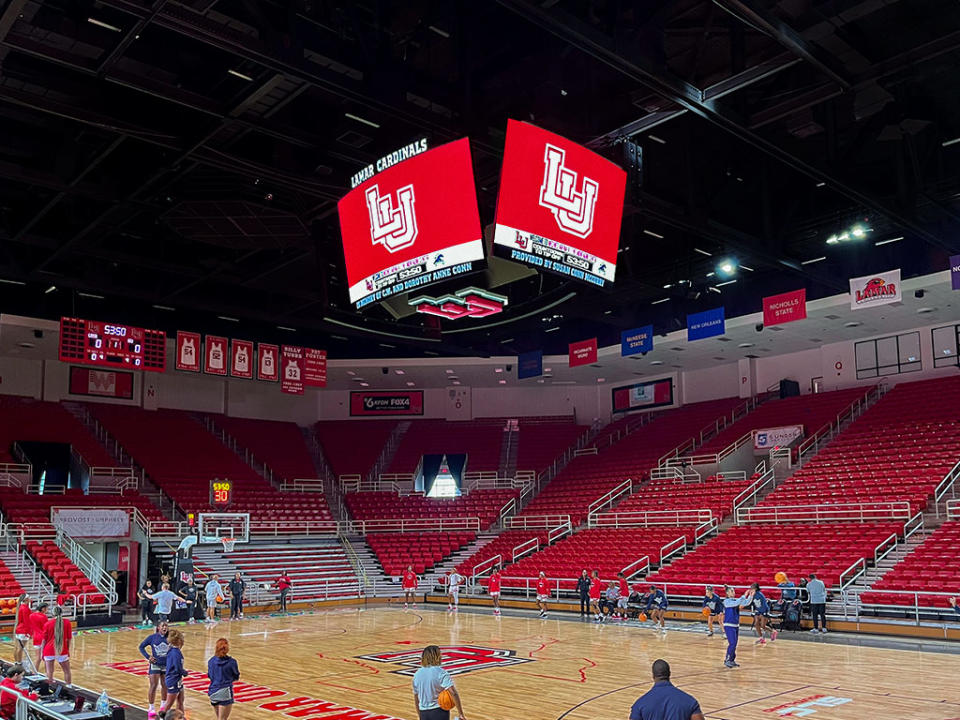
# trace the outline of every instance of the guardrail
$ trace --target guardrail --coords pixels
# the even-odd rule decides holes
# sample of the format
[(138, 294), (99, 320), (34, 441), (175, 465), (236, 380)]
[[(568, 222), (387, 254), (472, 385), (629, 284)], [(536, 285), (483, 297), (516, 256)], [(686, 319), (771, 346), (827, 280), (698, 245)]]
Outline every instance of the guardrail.
[(644, 556), (622, 568), (620, 572), (623, 574), (625, 579), (629, 580), (640, 574), (646, 575), (649, 572), (650, 566), (649, 556)]
[(733, 502), (733, 509), (735, 513), (742, 507), (749, 502), (753, 502), (761, 493), (765, 491), (767, 485), (772, 484), (775, 488), (776, 482), (774, 468), (770, 468), (760, 477), (736, 496)]
[(853, 401), (832, 420), (817, 430), (814, 434), (807, 438), (797, 446), (797, 452), (798, 464), (802, 465), (805, 461), (807, 455), (815, 455), (819, 450), (821, 445), (829, 441), (842, 430), (843, 423), (854, 420), (866, 410), (868, 404), (873, 400), (879, 399), (887, 390), (886, 381), (882, 381), (867, 389), (864, 394)]
[(502, 527), (508, 517), (517, 512), (516, 500), (512, 498), (501, 508), (498, 514), (498, 524)]
[(668, 542), (660, 548), (660, 559), (659, 564), (662, 566), (666, 560), (680, 552), (686, 549), (686, 537), (682, 535), (672, 541)]
[(960, 474), (960, 461), (958, 461), (938, 484), (934, 494), (934, 502), (936, 517), (940, 518), (940, 504), (949, 492), (951, 500), (956, 498), (956, 482)]
[(544, 515), (514, 516), (507, 518), (507, 529), (538, 529), (549, 530), (565, 523), (570, 525), (570, 515)]
[(498, 554), (479, 563), (472, 568), (471, 581), (475, 581), (477, 577), (481, 576), (485, 573), (503, 565), (502, 555)]
[(66, 555), (92, 582), (97, 589), (99, 594), (106, 596), (108, 608), (117, 601), (116, 588), (116, 582), (113, 577), (106, 572), (98, 561), (77, 542), (64, 532), (62, 528), (57, 528), (55, 542)]
[(737, 509), (736, 524), (761, 523), (774, 524), (796, 522), (814, 523), (842, 521), (902, 520), (907, 522), (912, 516), (909, 502), (873, 502), (786, 506), (764, 506)]
[(589, 523), (590, 517), (595, 515), (602, 509), (612, 505), (625, 495), (631, 494), (633, 487), (633, 480), (628, 478), (593, 502), (588, 507), (587, 515)]
[[(844, 616), (847, 617), (850, 609), (856, 617), (863, 618), (863, 609), (871, 609), (878, 613), (910, 613), (913, 625), (918, 626), (925, 620), (937, 620), (944, 616), (956, 618), (955, 612), (951, 607), (934, 603), (934, 599), (947, 599), (957, 594), (951, 592), (919, 591), (912, 588), (902, 589), (868, 589), (856, 590), (848, 588), (843, 592), (841, 600), (843, 604)], [(912, 596), (912, 604), (906, 604), (899, 602), (884, 603), (880, 602), (864, 602), (863, 594), (878, 595), (898, 601), (903, 595)], [(885, 622), (896, 624), (898, 620), (891, 618), (885, 618)]]
[(295, 492), (324, 494), (324, 480), (317, 478), (296, 478), (292, 480), (284, 480), (280, 487), (281, 492)]
[(715, 518), (711, 518), (710, 520), (703, 523), (695, 529), (694, 534), (695, 543), (700, 543), (705, 538), (712, 534), (719, 532), (719, 528), (720, 524), (719, 520)]
[(645, 527), (659, 525), (701, 525), (709, 522), (714, 518), (711, 509), (690, 509), (682, 510), (638, 511), (603, 513), (595, 515), (588, 523), (589, 527), (625, 528), (634, 527)]
[(955, 499), (953, 500), (949, 500), (946, 504), (946, 519), (960, 519), (960, 499)]
[(573, 533), (572, 524), (568, 518), (566, 521), (555, 527), (548, 532), (548, 544), (551, 544), (566, 536)]
[(519, 544), (512, 549), (511, 562), (515, 562), (524, 556), (539, 551), (540, 547), (540, 543), (539, 538), (536, 537)]
[(718, 464), (729, 456), (749, 443), (753, 443), (753, 430), (745, 434), (723, 449), (716, 453), (703, 453), (694, 455), (678, 456), (666, 460), (665, 465), (670, 466), (699, 465)]
[(140, 485), (140, 479), (135, 467), (118, 467), (94, 466), (89, 468), (89, 494), (123, 494), (128, 490), (138, 490)]

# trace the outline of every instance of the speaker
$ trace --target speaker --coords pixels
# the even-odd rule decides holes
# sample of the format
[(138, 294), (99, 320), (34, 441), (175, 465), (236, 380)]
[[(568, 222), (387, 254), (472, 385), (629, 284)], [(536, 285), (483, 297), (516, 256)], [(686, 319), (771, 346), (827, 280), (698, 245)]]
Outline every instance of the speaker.
[(800, 389), (799, 382), (787, 379), (782, 379), (780, 382), (780, 399), (800, 395)]

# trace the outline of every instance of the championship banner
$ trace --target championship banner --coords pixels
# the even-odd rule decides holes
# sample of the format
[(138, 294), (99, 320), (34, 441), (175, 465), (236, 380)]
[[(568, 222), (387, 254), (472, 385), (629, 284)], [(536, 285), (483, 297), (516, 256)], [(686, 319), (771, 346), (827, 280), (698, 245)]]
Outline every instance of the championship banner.
[(590, 339), (569, 344), (568, 349), (569, 354), (568, 367), (574, 367), (591, 364), (597, 362), (597, 338)]
[(725, 316), (724, 307), (717, 308), (698, 313), (687, 315), (687, 336), (688, 342), (723, 335), (725, 331)]
[(325, 387), (327, 383), (327, 352), (324, 350), (320, 350), (309, 348), (304, 349), (304, 362), (303, 381), (306, 386), (315, 387)]
[(133, 399), (133, 372), (99, 370), (70, 366), (69, 393), (75, 395), (95, 396), (125, 399)]
[(226, 376), (228, 371), (227, 364), (227, 338), (219, 336), (205, 335), (205, 342), (204, 367), (204, 373), (221, 376)]
[(645, 326), (621, 332), (621, 356), (623, 357), (653, 351), (653, 325)]
[(953, 290), (960, 290), (960, 255), (955, 255), (950, 257), (950, 267), (952, 287)]
[(851, 302), (851, 309), (856, 310), (876, 306), (881, 306), (902, 301), (900, 278), (902, 272), (898, 269), (857, 278), (849, 279)]
[(261, 381), (278, 382), (279, 378), (279, 346), (272, 344), (258, 343), (257, 348), (258, 362), (257, 379)]
[(518, 355), (517, 369), (518, 375), (518, 379), (522, 379), (540, 376), (543, 374), (543, 354), (542, 350), (537, 350), (524, 353)]
[(124, 509), (88, 509), (60, 508), (54, 507), (52, 511), (52, 524), (56, 527), (62, 528), (66, 534), (76, 538), (118, 538), (127, 537), (130, 533), (130, 520), (128, 511)]
[(304, 391), (303, 374), (303, 347), (285, 346), (281, 347), (281, 391), (288, 394), (302, 395)]
[(767, 327), (799, 320), (806, 319), (806, 289), (800, 289), (794, 291), (763, 298), (763, 324)]
[(175, 366), (176, 370), (198, 373), (201, 371), (200, 353), (201, 339), (200, 333), (182, 331), (178, 331), (176, 338), (176, 361)]
[(350, 415), (355, 417), (362, 416), (385, 416), (424, 415), (423, 391), (351, 391), (350, 396)]
[(230, 360), (230, 375), (237, 378), (248, 379), (253, 379), (253, 341), (231, 339)]
[(787, 446), (796, 440), (803, 437), (804, 432), (802, 424), (757, 430), (753, 430), (754, 438), (754, 448), (763, 450)]

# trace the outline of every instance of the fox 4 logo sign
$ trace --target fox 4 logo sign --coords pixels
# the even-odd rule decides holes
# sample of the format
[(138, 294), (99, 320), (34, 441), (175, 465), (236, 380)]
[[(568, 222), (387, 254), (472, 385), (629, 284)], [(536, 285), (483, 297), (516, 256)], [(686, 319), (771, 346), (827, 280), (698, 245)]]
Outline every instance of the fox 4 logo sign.
[(578, 181), (578, 173), (565, 167), (566, 151), (551, 144), (547, 143), (545, 147), (543, 181), (541, 186), (539, 204), (552, 212), (558, 225), (562, 230), (582, 238), (588, 237), (593, 232), (594, 216), (599, 187), (599, 183), (589, 177), (583, 176), (581, 189), (577, 191)]
[(409, 184), (396, 191), (396, 207), (393, 192), (381, 197), (378, 184), (366, 190), (365, 197), (370, 220), (370, 231), (373, 244), (382, 244), (389, 252), (393, 253), (413, 245), (418, 235), (417, 221), (414, 209), (415, 201), (414, 186)]
[[(515, 651), (503, 649), (469, 645), (441, 646), (443, 668), (451, 675), (458, 675), (481, 670), (506, 667), (534, 661), (532, 659), (517, 657)], [(359, 659), (377, 662), (397, 664), (404, 667), (391, 672), (402, 675), (412, 676), (420, 668), (423, 648), (412, 648), (401, 651), (359, 656)]]

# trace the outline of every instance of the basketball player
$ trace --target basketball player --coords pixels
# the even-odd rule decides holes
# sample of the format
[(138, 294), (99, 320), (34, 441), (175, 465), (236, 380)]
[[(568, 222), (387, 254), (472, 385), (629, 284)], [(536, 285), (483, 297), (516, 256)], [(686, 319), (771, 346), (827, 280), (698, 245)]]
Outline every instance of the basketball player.
[(712, 586), (705, 586), (706, 594), (703, 603), (703, 607), (709, 609), (709, 614), (707, 618), (708, 627), (707, 636), (710, 637), (714, 635), (713, 626), (715, 621), (721, 624), (721, 617), (724, 611), (723, 599), (715, 593)]
[(404, 609), (408, 609), (408, 605), (412, 603), (415, 610), (416, 606), (415, 600), (419, 579), (415, 572), (414, 573), (412, 564), (408, 566), (402, 577), (402, 589), (404, 593), (405, 600), (404, 605)]
[(649, 616), (654, 622), (655, 630), (662, 633), (666, 633), (665, 622), (665, 612), (669, 605), (667, 597), (663, 591), (654, 585), (650, 585), (646, 598), (646, 610)]
[(595, 621), (599, 623), (603, 621), (603, 615), (600, 603), (601, 603), (602, 586), (598, 571), (594, 569), (589, 588), (590, 607), (590, 611), (594, 613)]
[(749, 606), (753, 599), (753, 589), (748, 589), (741, 598), (736, 598), (735, 589), (731, 586), (726, 586), (724, 604), (724, 630), (728, 643), (724, 665), (729, 668), (740, 667), (735, 661), (740, 627), (740, 608)]
[(541, 571), (538, 578), (536, 588), (536, 600), (539, 611), (539, 617), (542, 619), (547, 617), (547, 602), (551, 598), (549, 583), (545, 577), (545, 573)]
[[(766, 645), (766, 640), (763, 633), (768, 629), (770, 606), (768, 601), (760, 590), (759, 584), (755, 582), (751, 585), (751, 589), (754, 593), (752, 603), (754, 614), (754, 631), (759, 637), (755, 644)], [(770, 628), (771, 642), (776, 640), (777, 636), (777, 631)]]
[(165, 720), (166, 712), (174, 707), (182, 711), (184, 705), (183, 680), (188, 674), (183, 665), (183, 656), (182, 649), (184, 642), (183, 633), (176, 629), (169, 631), (167, 636), (168, 648), (166, 658), (164, 679), (167, 695), (158, 715), (161, 720)]
[(18, 597), (15, 612), (15, 619), (14, 638), (15, 642), (14, 651), (14, 664), (21, 663), (25, 656), (28, 663), (31, 661), (30, 652), (27, 648), (27, 645), (32, 643), (32, 635), (30, 623), (31, 612), (29, 594), (23, 593)]
[(456, 570), (452, 570), (448, 576), (448, 611), (458, 612), (460, 586), (464, 582), (464, 578)]
[(501, 573), (499, 568), (495, 568), (493, 573), (489, 579), (488, 590), (493, 602), (493, 613), (496, 617), (500, 615), (501, 574)]
[[(165, 703), (167, 695), (166, 685), (163, 681), (166, 671), (166, 658), (169, 647), (167, 640), (169, 630), (167, 621), (162, 620), (157, 623), (155, 632), (144, 639), (139, 646), (139, 651), (148, 662), (148, 717), (152, 717), (156, 714), (154, 705), (158, 686), (161, 692), (161, 706)], [(146, 652), (149, 647), (150, 653)]]

